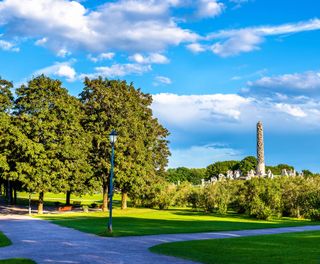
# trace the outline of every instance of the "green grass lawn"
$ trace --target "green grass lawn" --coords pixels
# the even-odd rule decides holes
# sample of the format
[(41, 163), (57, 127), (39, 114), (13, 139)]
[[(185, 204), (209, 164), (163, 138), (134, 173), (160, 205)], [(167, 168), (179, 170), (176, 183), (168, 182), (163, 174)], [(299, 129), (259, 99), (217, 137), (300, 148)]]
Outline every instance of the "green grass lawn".
[[(308, 220), (300, 220), (289, 218), (275, 219), (268, 221), (257, 220), (244, 216), (240, 216), (235, 214), (231, 214), (224, 216), (219, 216), (212, 214), (205, 214), (201, 212), (194, 212), (188, 209), (181, 209), (159, 210), (139, 208), (130, 208), (126, 210), (115, 209), (113, 216), (113, 236), (149, 235), (154, 234), (186, 233), (218, 231), (252, 229), (267, 228), (290, 226), (297, 226), (315, 224)], [(78, 213), (52, 214), (37, 216), (63, 226), (70, 227), (78, 230), (103, 236), (108, 236), (106, 229), (108, 218), (108, 213), (95, 212), (89, 213)]]
[(150, 248), (151, 252), (184, 258), (203, 263), (208, 263), (222, 264), (231, 263), (244, 264), (248, 263), (252, 264), (256, 263), (263, 264), (293, 264), (295, 263), (304, 264), (320, 263), (320, 231), (271, 235), (267, 235), (252, 237), (248, 237), (221, 239), (203, 240), (168, 243), (155, 246)]
[(17, 259), (12, 259), (0, 260), (0, 264), (35, 264), (37, 263), (31, 260), (27, 259), (15, 258)]
[(10, 240), (1, 232), (0, 233), (0, 247), (8, 246), (12, 244)]
[[(37, 264), (34, 261), (26, 259), (8, 259), (4, 260), (0, 260), (0, 264)], [(10, 240), (1, 232), (0, 233), (0, 247), (3, 247), (8, 246), (12, 244)]]

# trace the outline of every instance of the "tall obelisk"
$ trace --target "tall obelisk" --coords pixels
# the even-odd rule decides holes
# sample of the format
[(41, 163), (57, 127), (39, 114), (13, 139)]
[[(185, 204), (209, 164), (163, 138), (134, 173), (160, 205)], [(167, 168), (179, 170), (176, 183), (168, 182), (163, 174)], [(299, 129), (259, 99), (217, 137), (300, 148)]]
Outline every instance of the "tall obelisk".
[(263, 126), (261, 121), (260, 120), (257, 124), (257, 165), (256, 172), (258, 176), (264, 176), (265, 174), (265, 170), (264, 151), (264, 145), (263, 130)]

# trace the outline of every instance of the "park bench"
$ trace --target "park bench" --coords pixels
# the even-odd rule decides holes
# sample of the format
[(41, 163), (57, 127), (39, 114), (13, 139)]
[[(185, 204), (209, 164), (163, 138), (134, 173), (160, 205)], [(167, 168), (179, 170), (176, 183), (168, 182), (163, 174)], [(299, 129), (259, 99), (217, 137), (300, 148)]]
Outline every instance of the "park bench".
[(62, 206), (58, 207), (58, 211), (62, 212), (65, 211), (71, 211), (72, 210), (72, 206), (70, 205), (65, 205), (67, 206)]

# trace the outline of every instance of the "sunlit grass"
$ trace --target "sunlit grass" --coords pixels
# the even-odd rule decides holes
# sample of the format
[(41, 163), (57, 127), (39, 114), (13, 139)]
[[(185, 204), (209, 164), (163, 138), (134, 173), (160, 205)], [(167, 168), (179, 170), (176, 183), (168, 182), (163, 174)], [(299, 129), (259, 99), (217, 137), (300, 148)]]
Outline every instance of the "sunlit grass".
[(0, 264), (36, 264), (36, 262), (32, 261), (33, 260), (18, 258), (14, 258), (16, 259), (12, 259), (0, 260)]
[(8, 246), (11, 245), (11, 241), (1, 232), (0, 233), (0, 247)]
[(305, 264), (320, 263), (320, 251), (319, 247), (320, 241), (320, 231), (310, 232), (294, 233), (248, 237), (221, 239), (204, 240), (168, 243), (155, 246), (150, 249), (153, 252), (173, 256), (184, 258), (203, 263), (217, 263), (221, 264), (234, 263), (244, 264), (248, 263), (252, 264), (256, 263), (263, 264), (289, 264), (300, 263)]
[[(241, 215), (233, 214), (229, 214), (225, 216), (221, 216), (213, 214), (207, 214), (200, 212), (194, 212), (189, 209), (180, 209), (160, 210), (140, 208), (130, 208), (126, 210), (117, 209), (113, 210), (113, 236), (149, 235), (154, 234), (186, 233), (219, 231), (253, 229), (309, 225), (315, 223), (308, 220), (301, 220), (290, 218), (273, 219), (269, 221), (258, 220)], [(41, 216), (37, 216), (63, 226), (70, 227), (81, 231), (104, 236), (110, 235), (106, 231), (108, 217), (108, 213), (98, 212), (91, 212), (89, 213), (80, 213), (50, 214)]]

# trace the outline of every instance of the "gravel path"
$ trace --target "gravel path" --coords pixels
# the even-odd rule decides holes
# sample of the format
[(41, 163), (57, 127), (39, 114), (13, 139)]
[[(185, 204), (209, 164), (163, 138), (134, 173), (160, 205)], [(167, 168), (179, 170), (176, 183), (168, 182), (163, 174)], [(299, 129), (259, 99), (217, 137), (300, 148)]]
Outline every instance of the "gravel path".
[(27, 258), (35, 260), (38, 264), (45, 263), (60, 263), (75, 264), (82, 263), (93, 264), (98, 263), (137, 264), (141, 264), (194, 263), (186, 260), (154, 254), (148, 251), (148, 248), (157, 244), (168, 242), (203, 239), (225, 238), (245, 236), (253, 236), (257, 235), (320, 230), (320, 226), (312, 226), (248, 230), (224, 232), (219, 232), (188, 234), (175, 234), (112, 238), (104, 237), (100, 237), (90, 234), (83, 233), (76, 230), (59, 226), (46, 221), (32, 218), (25, 216), (12, 216), (0, 216), (0, 230), (14, 242), (12, 246), (0, 248), (0, 259), (15, 258)]

